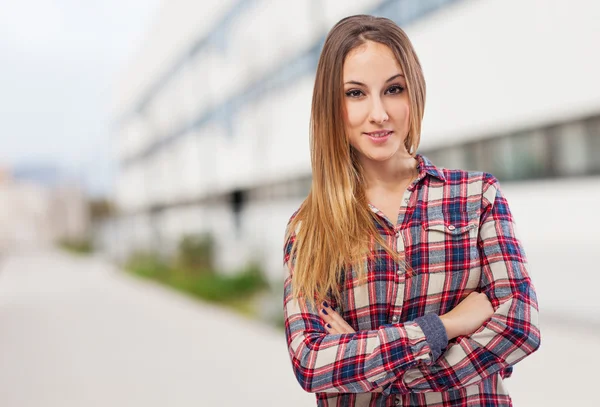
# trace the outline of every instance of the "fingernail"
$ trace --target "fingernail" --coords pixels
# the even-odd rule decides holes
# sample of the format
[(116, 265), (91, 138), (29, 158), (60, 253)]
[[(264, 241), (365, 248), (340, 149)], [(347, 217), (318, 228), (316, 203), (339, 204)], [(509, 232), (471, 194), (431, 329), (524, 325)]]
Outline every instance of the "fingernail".
[(327, 302), (325, 300), (323, 303), (324, 307), (327, 307), (328, 309), (329, 306)]
[(327, 328), (331, 329), (331, 325), (329, 323), (325, 325), (327, 326)]
[(324, 309), (322, 309), (322, 312), (326, 315), (328, 315), (327, 311)]

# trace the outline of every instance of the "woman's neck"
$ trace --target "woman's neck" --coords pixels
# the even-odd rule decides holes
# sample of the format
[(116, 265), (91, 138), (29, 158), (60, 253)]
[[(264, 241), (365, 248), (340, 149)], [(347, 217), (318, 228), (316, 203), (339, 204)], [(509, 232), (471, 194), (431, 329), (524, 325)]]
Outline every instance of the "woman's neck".
[(381, 162), (370, 160), (363, 160), (361, 164), (364, 174), (367, 190), (384, 190), (392, 192), (399, 190), (403, 191), (406, 187), (406, 184), (413, 180), (418, 174), (416, 169), (417, 165), (417, 159), (407, 154), (398, 157), (394, 157), (387, 161)]

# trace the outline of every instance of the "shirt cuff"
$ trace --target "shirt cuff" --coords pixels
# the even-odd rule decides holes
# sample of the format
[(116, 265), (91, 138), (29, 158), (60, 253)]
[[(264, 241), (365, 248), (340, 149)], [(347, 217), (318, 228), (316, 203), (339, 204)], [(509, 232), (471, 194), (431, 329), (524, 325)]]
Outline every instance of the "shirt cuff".
[(448, 339), (446, 329), (438, 315), (433, 313), (429, 313), (422, 317), (416, 318), (415, 321), (421, 328), (431, 349), (433, 361), (437, 360), (441, 354), (443, 349), (447, 347), (448, 343)]

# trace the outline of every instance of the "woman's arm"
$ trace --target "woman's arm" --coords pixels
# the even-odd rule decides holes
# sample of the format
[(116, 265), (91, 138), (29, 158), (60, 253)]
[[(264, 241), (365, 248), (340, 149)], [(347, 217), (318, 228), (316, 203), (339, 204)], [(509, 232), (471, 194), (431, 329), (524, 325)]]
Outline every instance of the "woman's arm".
[(514, 230), (513, 219), (506, 200), (500, 190), (497, 180), (488, 173), (484, 180), (483, 206), (478, 243), (482, 264), (481, 291), (487, 295), (495, 311), (492, 317), (480, 329), (468, 336), (459, 336), (456, 341), (451, 343), (443, 354), (435, 363), (428, 366), (421, 365), (407, 371), (401, 381), (407, 392), (419, 392), (442, 391), (452, 388), (462, 387), (478, 383), (485, 378), (518, 362), (538, 349), (540, 345), (540, 333), (538, 325), (538, 307), (536, 293), (529, 276), (524, 252)]
[(293, 234), (286, 245), (284, 261), (288, 267), (288, 274), (284, 284), (284, 307), (285, 331), (288, 349), (295, 375), (302, 388), (309, 392), (333, 392), (356, 393), (371, 392), (396, 380), (408, 369), (418, 363), (429, 364), (435, 359), (422, 327), (417, 321), (383, 326), (376, 330), (339, 334), (329, 334), (325, 331), (321, 317), (316, 309), (308, 306), (305, 300), (293, 298), (292, 291), (293, 261), (290, 261), (291, 246), (295, 238)]

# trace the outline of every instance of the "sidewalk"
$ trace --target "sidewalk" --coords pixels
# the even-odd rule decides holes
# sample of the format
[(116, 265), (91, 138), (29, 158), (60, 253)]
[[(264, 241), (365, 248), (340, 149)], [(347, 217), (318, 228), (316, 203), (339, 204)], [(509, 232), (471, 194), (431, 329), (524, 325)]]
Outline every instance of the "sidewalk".
[[(283, 333), (257, 324), (223, 310), (186, 297), (155, 284), (125, 275), (99, 259), (77, 258), (57, 252), (46, 251), (2, 257), (0, 268), (0, 405), (12, 407), (47, 406), (144, 406), (315, 406), (314, 396), (303, 392), (294, 379), (287, 354)], [(542, 320), (542, 349), (516, 366), (513, 377), (507, 381), (516, 406), (536, 406), (593, 405), (598, 402), (594, 395), (596, 367), (600, 362), (600, 353), (595, 351), (600, 343), (600, 333), (573, 328), (563, 329)]]
[(256, 324), (215, 307), (196, 301), (157, 285), (121, 273), (100, 261), (74, 258), (56, 251), (6, 257), (0, 267), (0, 406), (12, 407), (153, 406), (305, 406), (314, 404), (312, 395), (303, 393), (292, 375), (282, 333)]

